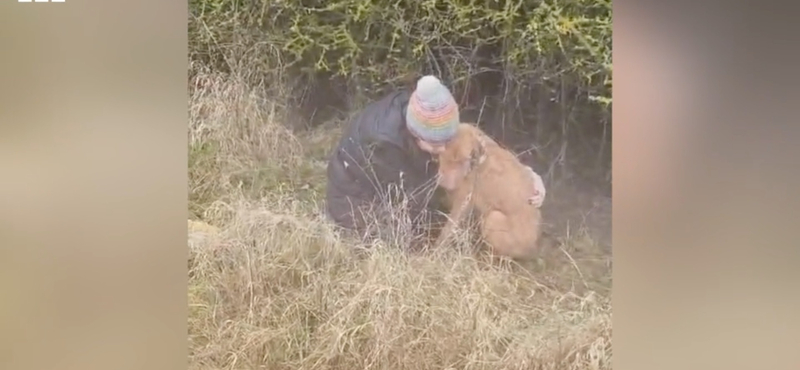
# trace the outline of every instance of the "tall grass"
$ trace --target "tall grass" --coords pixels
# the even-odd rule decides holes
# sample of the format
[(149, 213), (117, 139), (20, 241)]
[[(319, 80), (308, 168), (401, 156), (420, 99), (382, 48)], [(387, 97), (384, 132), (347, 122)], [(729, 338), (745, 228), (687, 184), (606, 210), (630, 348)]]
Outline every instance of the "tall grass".
[(325, 154), (337, 138), (338, 130), (324, 127), (298, 135), (286, 128), (284, 111), (264, 89), (230, 72), (225, 74), (195, 66), (191, 83), (189, 137), (190, 217), (189, 240), (190, 253), (189, 320), (190, 368), (201, 369), (611, 369), (611, 309), (607, 289), (609, 272), (604, 260), (572, 258), (568, 252), (591, 245), (591, 240), (566, 240), (554, 256), (531, 268), (492, 265), (457, 250), (441, 250), (426, 254), (409, 254), (391, 243), (374, 242), (366, 253), (355, 253), (363, 243), (340, 235), (320, 215), (318, 204), (324, 191)]

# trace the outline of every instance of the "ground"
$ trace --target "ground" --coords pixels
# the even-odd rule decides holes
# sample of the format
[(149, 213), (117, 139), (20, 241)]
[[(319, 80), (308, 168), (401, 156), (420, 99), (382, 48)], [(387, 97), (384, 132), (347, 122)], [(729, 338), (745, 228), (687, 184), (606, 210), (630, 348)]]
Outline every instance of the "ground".
[(336, 121), (307, 132), (291, 132), (280, 123), (281, 108), (245, 81), (207, 72), (197, 76), (190, 99), (189, 189), (190, 193), (189, 327), (190, 367), (194, 369), (611, 369), (610, 240), (610, 200), (573, 180), (548, 177), (548, 193), (544, 213), (561, 242), (531, 266), (492, 265), (471, 255), (453, 250), (441, 250), (428, 254), (406, 254), (396, 245), (371, 244), (368, 253), (354, 253), (364, 247), (337, 234), (319, 214), (324, 185), (325, 158), (339, 131)]

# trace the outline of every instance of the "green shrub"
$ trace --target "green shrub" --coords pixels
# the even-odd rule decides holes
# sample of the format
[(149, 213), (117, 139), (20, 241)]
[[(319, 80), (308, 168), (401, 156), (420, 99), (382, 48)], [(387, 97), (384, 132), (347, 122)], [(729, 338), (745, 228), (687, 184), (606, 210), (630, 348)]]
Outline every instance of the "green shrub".
[[(236, 73), (246, 72), (266, 87), (289, 89), (281, 92), (296, 102), (306, 98), (309, 90), (319, 88), (342, 96), (374, 98), (387, 88), (405, 85), (423, 73), (435, 73), (457, 91), (471, 91), (479, 84), (478, 95), (502, 95), (502, 99), (528, 97), (532, 91), (543, 86), (566, 86), (600, 103), (603, 111), (611, 101), (611, 0), (605, 0), (332, 0), (191, 0), (189, 22), (191, 59)], [(246, 61), (253, 69), (236, 68)]]

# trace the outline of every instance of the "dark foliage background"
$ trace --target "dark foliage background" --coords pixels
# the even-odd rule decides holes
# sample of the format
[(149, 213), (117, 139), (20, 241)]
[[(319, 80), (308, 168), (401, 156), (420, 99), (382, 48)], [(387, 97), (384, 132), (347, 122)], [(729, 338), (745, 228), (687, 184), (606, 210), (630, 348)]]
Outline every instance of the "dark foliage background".
[(610, 170), (610, 132), (612, 72), (611, 45), (611, 0), (335, 0), (190, 0), (190, 77), (200, 69), (212, 69), (233, 74), (257, 84), (270, 98), (285, 105), (286, 123), (295, 128), (312, 127), (352, 113), (366, 102), (398, 86), (412, 86), (419, 76), (430, 73), (439, 76), (451, 89), (462, 107), (462, 121), (478, 121), (482, 127), (508, 144), (525, 146), (550, 170), (574, 159), (608, 181)]

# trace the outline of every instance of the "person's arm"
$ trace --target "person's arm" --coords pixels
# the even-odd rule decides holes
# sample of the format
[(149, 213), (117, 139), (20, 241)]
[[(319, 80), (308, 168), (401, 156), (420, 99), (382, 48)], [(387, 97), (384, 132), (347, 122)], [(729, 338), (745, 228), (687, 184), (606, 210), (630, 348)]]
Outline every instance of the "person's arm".
[(350, 153), (362, 167), (359, 175), (379, 192), (385, 193), (388, 186), (400, 183), (400, 174), (405, 168), (405, 153), (397, 144), (397, 128), (405, 124), (403, 113), (404, 105), (402, 104), (403, 92), (393, 92), (365, 107), (353, 120), (350, 127), (351, 150), (356, 153)]
[(382, 195), (386, 192), (387, 188), (391, 187), (400, 192), (401, 199), (405, 199), (408, 203), (408, 211), (411, 219), (416, 220), (429, 206), (436, 184), (426, 184), (426, 178), (409, 166), (411, 160), (403, 149), (391, 143), (384, 142), (374, 148), (371, 162), (373, 173), (382, 187)]
[(368, 159), (372, 171), (371, 175), (385, 188), (389, 186), (396, 186), (404, 191), (412, 190), (421, 185), (421, 180), (413, 172), (409, 170), (407, 154), (403, 149), (388, 142), (381, 142), (373, 146), (372, 155)]

